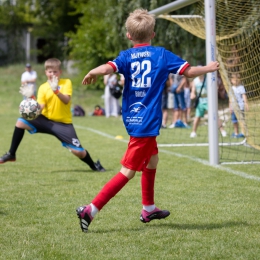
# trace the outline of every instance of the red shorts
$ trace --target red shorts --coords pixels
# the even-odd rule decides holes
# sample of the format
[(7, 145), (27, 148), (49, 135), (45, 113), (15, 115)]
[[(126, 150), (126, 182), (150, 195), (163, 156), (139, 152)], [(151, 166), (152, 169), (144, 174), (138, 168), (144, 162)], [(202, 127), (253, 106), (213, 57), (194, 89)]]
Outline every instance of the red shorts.
[(144, 167), (146, 167), (149, 162), (152, 155), (154, 155), (158, 154), (158, 149), (156, 139), (156, 137), (131, 137), (130, 135), (130, 139), (129, 141), (127, 150), (121, 160), (121, 164), (125, 167), (132, 170), (138, 171), (142, 171)]

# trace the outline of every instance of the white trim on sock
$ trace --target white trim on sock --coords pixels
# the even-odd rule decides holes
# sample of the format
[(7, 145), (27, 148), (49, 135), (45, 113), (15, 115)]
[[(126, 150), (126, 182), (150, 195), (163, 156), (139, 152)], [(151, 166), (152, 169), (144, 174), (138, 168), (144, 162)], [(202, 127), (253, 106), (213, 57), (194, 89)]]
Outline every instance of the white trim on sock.
[(155, 205), (143, 205), (143, 209), (148, 212), (152, 212), (155, 208)]
[(95, 216), (99, 211), (97, 207), (93, 204), (92, 203), (90, 204), (91, 208), (91, 215), (94, 219)]

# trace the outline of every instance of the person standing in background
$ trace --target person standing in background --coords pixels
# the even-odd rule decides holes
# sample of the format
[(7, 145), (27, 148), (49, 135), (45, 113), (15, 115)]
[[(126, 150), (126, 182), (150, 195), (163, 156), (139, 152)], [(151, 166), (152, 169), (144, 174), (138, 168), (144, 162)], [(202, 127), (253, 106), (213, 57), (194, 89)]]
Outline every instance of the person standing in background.
[(116, 85), (123, 85), (124, 83), (124, 81), (121, 77), (119, 81), (118, 82), (117, 75), (118, 74), (111, 73), (113, 74), (105, 75), (104, 77), (105, 91), (104, 96), (105, 114), (107, 118), (111, 116), (117, 117), (119, 114), (119, 100), (112, 95), (110, 89), (111, 88)]
[(163, 115), (162, 124), (161, 128), (167, 128), (168, 112), (169, 108), (168, 103), (170, 87), (171, 87), (173, 83), (173, 79), (171, 74), (169, 74), (168, 78), (165, 84), (165, 87), (162, 93), (162, 111)]
[[(205, 114), (208, 110), (208, 102), (207, 91), (207, 87), (206, 80), (204, 83), (204, 77), (206, 77), (206, 75), (201, 75), (199, 76), (194, 78), (192, 82), (191, 83), (191, 99), (194, 99), (199, 96), (199, 102), (195, 110), (195, 117), (194, 119), (192, 131), (189, 138), (193, 138), (197, 137), (197, 129), (199, 125), (200, 121), (200, 119), (204, 117)], [(218, 119), (218, 126), (221, 133), (222, 137), (226, 137), (227, 135), (226, 131), (225, 131), (221, 121), (222, 120)], [(202, 66), (197, 66), (200, 67)], [(200, 97), (199, 95), (200, 92)]]
[(190, 121), (191, 115), (191, 96), (190, 98), (191, 92), (191, 87), (190, 80), (188, 78), (184, 76), (183, 81), (184, 79), (184, 98), (186, 106), (187, 112), (186, 110), (186, 115), (187, 121), (186, 119), (187, 123), (186, 121), (187, 125), (189, 121)]
[(242, 124), (245, 124), (245, 117), (244, 112), (248, 110), (248, 104), (245, 87), (244, 86), (241, 82), (239, 73), (234, 73), (231, 77), (232, 88), (230, 90), (229, 97), (230, 95), (229, 101), (229, 105), (231, 114), (231, 118), (234, 128), (234, 132), (232, 135), (233, 138), (243, 138), (245, 137), (244, 133), (239, 133), (239, 123), (236, 115), (234, 111), (236, 107), (235, 103), (237, 103), (237, 105), (240, 110), (241, 111), (236, 113), (241, 116), (239, 118)]
[(37, 72), (33, 70), (32, 71), (32, 67), (30, 63), (27, 63), (25, 67), (25, 71), (26, 72), (22, 73), (21, 78), (21, 84), (24, 85), (33, 85), (34, 89), (34, 96), (36, 96), (37, 86), (36, 88)]
[(187, 111), (184, 94), (184, 87), (186, 83), (186, 79), (182, 77), (184, 76), (178, 75), (174, 75), (174, 81), (171, 90), (174, 95), (174, 105), (172, 123), (169, 127), (170, 128), (174, 128), (178, 127), (183, 128), (190, 128), (187, 122)]

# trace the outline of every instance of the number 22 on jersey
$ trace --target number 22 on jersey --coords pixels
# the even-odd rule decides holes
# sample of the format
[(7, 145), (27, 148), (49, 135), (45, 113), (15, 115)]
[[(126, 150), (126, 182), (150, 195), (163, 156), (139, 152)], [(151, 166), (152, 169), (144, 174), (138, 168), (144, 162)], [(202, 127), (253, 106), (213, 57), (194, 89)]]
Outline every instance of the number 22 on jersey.
[(151, 72), (151, 63), (149, 60), (145, 60), (141, 62), (138, 61), (134, 62), (131, 63), (131, 69), (133, 72), (131, 77), (132, 79), (132, 87), (139, 88), (150, 88), (151, 86), (151, 77), (149, 77), (149, 73)]

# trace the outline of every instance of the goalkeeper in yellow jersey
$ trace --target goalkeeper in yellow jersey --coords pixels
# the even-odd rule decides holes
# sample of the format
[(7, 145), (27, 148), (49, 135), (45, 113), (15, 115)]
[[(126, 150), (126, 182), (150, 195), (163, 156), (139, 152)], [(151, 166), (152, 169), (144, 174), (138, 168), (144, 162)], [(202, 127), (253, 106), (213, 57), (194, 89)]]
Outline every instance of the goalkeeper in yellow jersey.
[[(23, 118), (19, 118), (16, 123), (9, 152), (0, 157), (0, 164), (10, 161), (16, 161), (16, 152), (23, 138), (25, 129), (31, 134), (38, 133), (43, 133), (52, 135), (61, 141), (62, 145), (71, 151), (76, 156), (85, 163), (89, 165), (92, 170), (101, 172), (105, 171), (99, 161), (95, 162), (92, 159), (88, 151), (82, 147), (72, 123), (71, 103), (72, 89), (72, 82), (68, 79), (60, 79), (61, 72), (61, 61), (55, 58), (50, 58), (45, 63), (45, 73), (47, 77), (47, 82), (43, 83), (39, 88), (37, 100), (41, 108), (41, 114), (35, 119), (29, 121)], [(34, 97), (34, 89), (29, 85), (23, 85), (20, 89), (20, 93), (28, 98)]]

